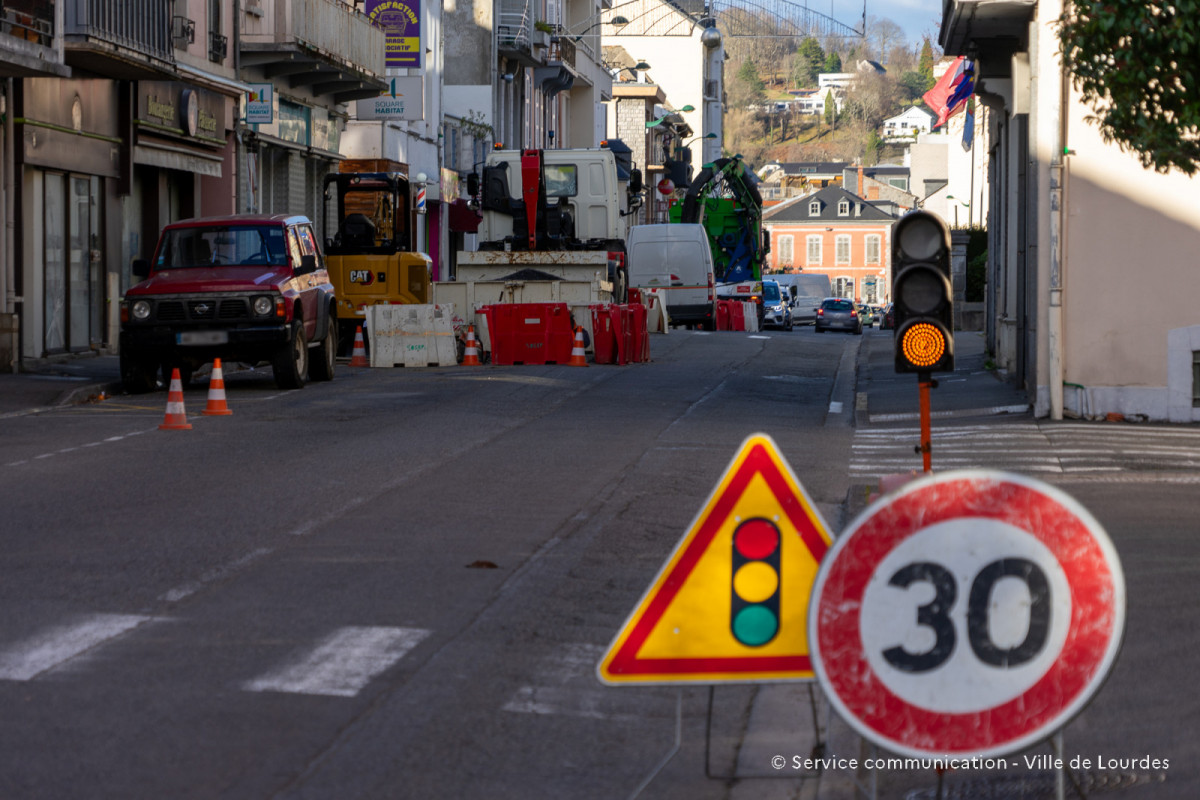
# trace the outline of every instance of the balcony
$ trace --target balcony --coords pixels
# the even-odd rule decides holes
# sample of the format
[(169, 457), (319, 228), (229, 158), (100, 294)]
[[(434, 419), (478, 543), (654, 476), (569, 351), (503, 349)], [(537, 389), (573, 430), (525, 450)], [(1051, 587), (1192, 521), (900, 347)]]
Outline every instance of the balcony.
[(532, 13), (532, 0), (500, 0), (497, 35), (500, 54), (525, 66), (541, 66), (545, 61), (547, 51), (550, 46), (551, 33), (536, 29)]
[(62, 0), (64, 7), (64, 42), (65, 62), (72, 68), (108, 77), (133, 80), (159, 78), (176, 74), (173, 50), (171, 4), (158, 0)]
[(227, 37), (218, 33), (209, 31), (209, 43), (208, 54), (210, 62), (219, 63), (224, 63), (227, 56)]
[(261, 15), (247, 15), (242, 19), (240, 46), (242, 67), (259, 67), (266, 78), (294, 89), (307, 86), (315, 96), (337, 104), (378, 96), (385, 87), (385, 34), (351, 6), (336, 0), (260, 0)]
[(0, 77), (70, 76), (70, 69), (64, 63), (62, 35), (62, 7), (51, 0), (3, 0), (0, 4)]

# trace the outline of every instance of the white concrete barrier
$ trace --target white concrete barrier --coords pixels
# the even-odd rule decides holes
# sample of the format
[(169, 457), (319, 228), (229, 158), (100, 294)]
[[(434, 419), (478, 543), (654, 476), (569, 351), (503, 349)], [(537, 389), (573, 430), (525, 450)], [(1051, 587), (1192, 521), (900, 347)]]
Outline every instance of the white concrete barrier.
[(410, 366), (415, 367), (438, 366), (453, 366), (457, 364), (456, 340), (453, 325), (455, 313), (453, 304), (423, 305), (412, 304), (400, 305), (377, 305), (367, 306), (367, 325), (370, 347), (370, 366), (377, 367)]

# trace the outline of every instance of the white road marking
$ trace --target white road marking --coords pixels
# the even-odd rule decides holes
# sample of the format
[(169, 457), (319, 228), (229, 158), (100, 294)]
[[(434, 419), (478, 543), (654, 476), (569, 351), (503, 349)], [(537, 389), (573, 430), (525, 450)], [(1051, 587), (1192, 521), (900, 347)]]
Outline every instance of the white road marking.
[(430, 634), (429, 630), (408, 628), (351, 626), (340, 629), (320, 642), (315, 648), (276, 670), (242, 685), (243, 690), (260, 692), (265, 691), (343, 697), (354, 697), (375, 677), (387, 670)]
[(839, 414), (843, 412), (843, 402), (839, 401), (831, 401), (829, 407), (829, 413), (834, 414)]
[(228, 564), (217, 567), (205, 573), (196, 580), (188, 582), (167, 592), (159, 597), (160, 601), (171, 603), (177, 602), (200, 590), (206, 584), (226, 578), (243, 567), (262, 557), (271, 553), (273, 549), (265, 548), (259, 548), (240, 558)]
[(0, 680), (27, 681), (72, 659), (79, 655), (152, 619), (148, 616), (108, 614), (95, 614), (76, 623), (54, 627), (41, 632), (25, 641), (0, 650)]

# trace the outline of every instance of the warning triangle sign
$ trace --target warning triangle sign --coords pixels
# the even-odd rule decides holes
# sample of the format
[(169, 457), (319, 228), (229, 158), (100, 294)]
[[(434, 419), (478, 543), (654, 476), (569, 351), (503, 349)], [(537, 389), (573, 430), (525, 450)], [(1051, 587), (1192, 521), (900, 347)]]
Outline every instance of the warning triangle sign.
[(769, 436), (757, 433), (746, 440), (703, 507), (610, 646), (596, 671), (605, 683), (699, 683), (811, 680), (814, 675), (809, 655), (807, 631), (808, 606), (819, 563), (832, 541), (825, 522)]

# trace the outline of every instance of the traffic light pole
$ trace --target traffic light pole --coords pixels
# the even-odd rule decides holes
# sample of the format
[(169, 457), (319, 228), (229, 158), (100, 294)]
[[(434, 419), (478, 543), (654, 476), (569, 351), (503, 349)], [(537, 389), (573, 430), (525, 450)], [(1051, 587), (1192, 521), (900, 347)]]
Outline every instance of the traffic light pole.
[(937, 386), (930, 373), (919, 373), (918, 377), (919, 383), (920, 446), (916, 449), (922, 454), (923, 470), (927, 474), (931, 472), (931, 421), (930, 390)]

